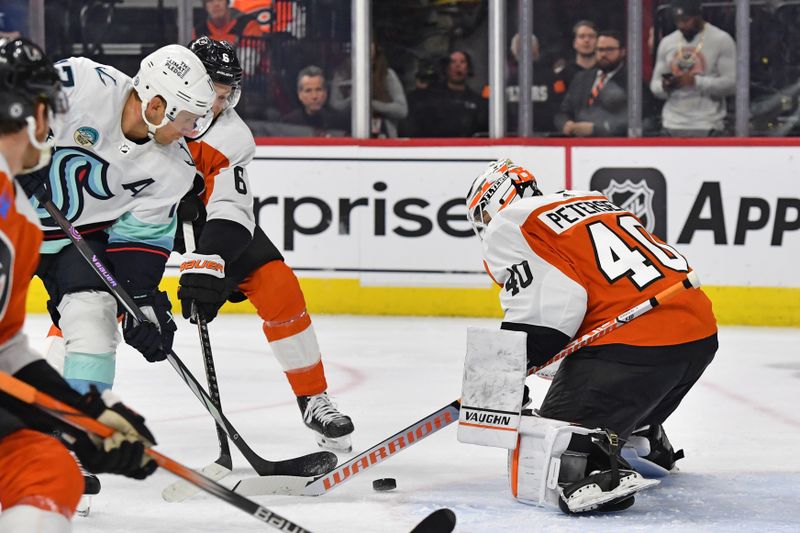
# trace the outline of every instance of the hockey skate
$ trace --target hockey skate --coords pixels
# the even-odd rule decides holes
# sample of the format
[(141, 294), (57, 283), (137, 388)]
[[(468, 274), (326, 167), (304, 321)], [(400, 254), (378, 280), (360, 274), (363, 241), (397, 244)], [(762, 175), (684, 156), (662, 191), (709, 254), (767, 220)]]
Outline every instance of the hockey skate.
[(560, 487), (561, 495), (559, 506), (562, 511), (567, 514), (573, 514), (589, 512), (614, 512), (623, 510), (633, 505), (635, 493), (659, 484), (659, 480), (649, 480), (632, 470), (620, 469), (616, 475), (618, 482), (614, 482), (615, 474), (611, 471), (596, 471), (586, 478), (574, 483)]
[(98, 494), (102, 488), (98, 477), (84, 468), (80, 461), (74, 453), (74, 452), (69, 451), (78, 466), (83, 477), (84, 481), (84, 492), (76, 508), (76, 514), (80, 516), (85, 517), (89, 515), (91, 511), (92, 496)]
[(297, 398), (305, 425), (314, 431), (317, 442), (319, 446), (326, 449), (348, 453), (352, 451), (351, 433), (355, 430), (351, 418), (340, 413), (331, 401), (326, 392), (311, 396), (301, 396)]

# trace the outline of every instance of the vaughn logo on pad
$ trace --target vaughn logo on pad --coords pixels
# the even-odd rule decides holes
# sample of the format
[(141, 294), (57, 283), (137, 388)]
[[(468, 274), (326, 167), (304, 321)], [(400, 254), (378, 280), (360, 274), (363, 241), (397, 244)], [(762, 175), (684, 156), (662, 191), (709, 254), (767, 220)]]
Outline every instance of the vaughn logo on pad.
[(490, 429), (516, 431), (519, 419), (519, 413), (498, 411), (462, 406), (461, 411), (460, 424), (468, 425)]

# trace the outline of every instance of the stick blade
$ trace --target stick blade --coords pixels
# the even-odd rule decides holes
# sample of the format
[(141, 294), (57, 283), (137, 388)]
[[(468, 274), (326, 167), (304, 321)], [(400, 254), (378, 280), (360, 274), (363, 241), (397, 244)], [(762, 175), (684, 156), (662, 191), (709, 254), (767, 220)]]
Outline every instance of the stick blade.
[(456, 523), (456, 515), (450, 508), (443, 508), (435, 511), (422, 520), (410, 533), (449, 533), (454, 530)]
[(329, 451), (321, 451), (294, 458), (278, 461), (268, 461), (260, 458), (246, 457), (249, 462), (259, 476), (300, 476), (309, 477), (322, 475), (336, 467), (338, 463), (338, 457), (333, 453)]
[[(162, 497), (165, 501), (173, 503), (181, 502), (202, 491), (202, 489), (191, 483), (185, 480), (181, 479), (165, 487), (162, 491)], [(197, 472), (214, 481), (218, 481), (230, 474), (232, 470), (215, 462), (204, 467)]]
[(241, 479), (234, 487), (233, 491), (244, 496), (283, 495), (306, 495), (304, 490), (308, 484), (314, 481), (314, 477), (291, 476), (279, 475), (274, 475)]

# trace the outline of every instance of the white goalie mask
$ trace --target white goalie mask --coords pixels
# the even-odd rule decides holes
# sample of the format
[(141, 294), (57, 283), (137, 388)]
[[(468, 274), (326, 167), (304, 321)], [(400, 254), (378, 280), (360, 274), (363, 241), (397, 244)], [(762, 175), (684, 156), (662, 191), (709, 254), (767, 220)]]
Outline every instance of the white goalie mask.
[[(142, 101), (142, 116), (148, 128), (148, 133), (151, 138), (155, 135), (155, 130), (171, 121), (184, 136), (197, 137), (205, 131), (214, 119), (211, 110), (216, 94), (213, 84), (199, 58), (187, 48), (176, 44), (162, 47), (143, 59), (133, 83), (136, 91)], [(160, 124), (153, 124), (145, 117), (145, 110), (149, 101), (158, 95), (166, 101), (166, 113)]]
[(467, 211), (467, 217), (479, 238), (483, 239), (483, 235), (488, 224), (497, 213), (519, 198), (535, 196), (542, 194), (532, 173), (508, 159), (501, 159), (491, 163), (487, 169), (473, 182), (466, 199)]

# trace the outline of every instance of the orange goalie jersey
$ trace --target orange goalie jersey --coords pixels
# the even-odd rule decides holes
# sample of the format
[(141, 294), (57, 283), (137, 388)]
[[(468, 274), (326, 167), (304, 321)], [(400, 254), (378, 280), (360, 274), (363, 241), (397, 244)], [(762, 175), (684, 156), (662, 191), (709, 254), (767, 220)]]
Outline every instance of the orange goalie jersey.
[(6, 161), (0, 155), (0, 347), (22, 330), (25, 314), (25, 306), (28, 287), (37, 266), (39, 258), (39, 250), (42, 240), (42, 232), (39, 227), (37, 215), (25, 194), (17, 190)]
[[(635, 215), (614, 205), (604, 196), (596, 192), (563, 191), (555, 194), (520, 199), (497, 213), (488, 226), (483, 242), (486, 267), (492, 277), (502, 288), (500, 298), (507, 322), (553, 328), (572, 338), (582, 335), (685, 278), (691, 268), (686, 259), (673, 248), (649, 233)], [(599, 339), (594, 344), (623, 344), (637, 346), (660, 346), (680, 344), (708, 337), (716, 332), (716, 322), (709, 300), (701, 290), (685, 291), (651, 312)]]

